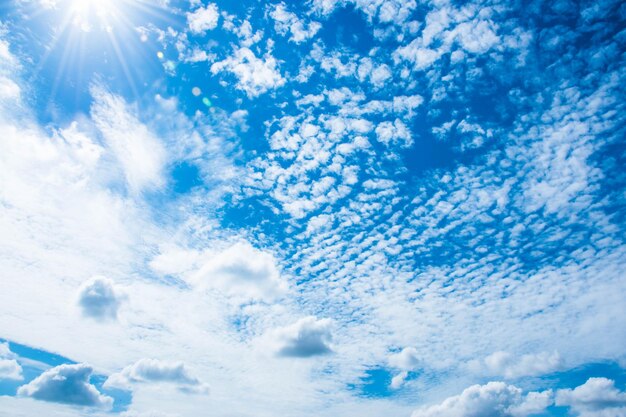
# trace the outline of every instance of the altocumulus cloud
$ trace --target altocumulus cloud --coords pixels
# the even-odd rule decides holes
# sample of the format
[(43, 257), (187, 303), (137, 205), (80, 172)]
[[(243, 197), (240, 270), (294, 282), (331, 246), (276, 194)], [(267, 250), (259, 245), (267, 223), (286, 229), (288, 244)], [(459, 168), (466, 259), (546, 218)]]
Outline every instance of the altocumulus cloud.
[(332, 340), (332, 335), (331, 331), (332, 321), (329, 319), (318, 319), (312, 316), (304, 318), (289, 326), (274, 329), (267, 334), (268, 341), (276, 355), (286, 357), (298, 357), (303, 358), (332, 353), (330, 344)]
[(413, 412), (412, 417), (525, 417), (541, 413), (552, 404), (552, 391), (532, 392), (524, 395), (522, 389), (502, 382), (490, 382), (484, 385), (474, 385), (467, 388), (459, 395), (453, 396), (446, 399), (440, 404), (422, 407)]
[(86, 364), (64, 364), (48, 370), (26, 385), (21, 386), (18, 390), (18, 395), (45, 401), (109, 409), (112, 407), (113, 399), (100, 393), (95, 386), (90, 383), (89, 379), (93, 371), (92, 367)]
[(78, 297), (78, 303), (83, 315), (89, 317), (99, 320), (107, 320), (116, 319), (121, 304), (124, 297), (116, 287), (112, 280), (102, 276), (95, 276), (86, 282), (80, 287)]
[(131, 389), (134, 384), (155, 384), (166, 383), (175, 385), (180, 392), (189, 393), (208, 394), (209, 390), (208, 385), (192, 375), (190, 371), (183, 362), (175, 361), (165, 361), (144, 358), (126, 367), (119, 372), (111, 375), (106, 381), (103, 386), (126, 389)]

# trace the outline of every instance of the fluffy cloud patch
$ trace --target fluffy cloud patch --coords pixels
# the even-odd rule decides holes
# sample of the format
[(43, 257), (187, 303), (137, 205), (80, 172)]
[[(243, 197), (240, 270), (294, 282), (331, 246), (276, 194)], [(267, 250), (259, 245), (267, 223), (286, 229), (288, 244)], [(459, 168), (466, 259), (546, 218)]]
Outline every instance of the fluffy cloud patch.
[(92, 367), (86, 364), (81, 364), (67, 365), (68, 364), (55, 367), (46, 371), (28, 384), (21, 386), (18, 390), (18, 395), (45, 401), (108, 409), (113, 405), (113, 399), (100, 393), (94, 385), (90, 384), (89, 379), (93, 371)]
[(332, 352), (330, 344), (332, 340), (331, 326), (333, 322), (329, 319), (318, 319), (312, 316), (301, 319), (292, 325), (275, 329), (268, 334), (269, 342), (276, 355), (284, 357), (296, 357), (303, 358), (327, 354)]
[[(221, 251), (206, 253), (196, 258), (195, 263), (188, 266), (189, 272), (185, 273), (184, 277), (197, 287), (208, 287), (216, 289), (236, 299), (273, 301), (285, 293), (287, 286), (280, 274), (275, 257), (270, 253), (256, 248), (246, 242), (239, 242)], [(153, 267), (167, 264), (168, 253), (162, 255), (153, 262)], [(174, 257), (181, 258), (181, 252), (174, 252)], [(193, 252), (188, 259), (194, 259)], [(177, 263), (173, 261), (169, 263)]]
[(312, 22), (307, 25), (303, 20), (299, 19), (297, 15), (288, 11), (284, 3), (280, 3), (271, 10), (270, 15), (275, 22), (275, 29), (279, 34), (284, 35), (291, 33), (290, 41), (299, 44), (314, 36), (322, 26), (317, 22)]
[(10, 349), (8, 343), (0, 343), (0, 380), (6, 379), (7, 380), (19, 380), (23, 380), (22, 369), (20, 365), (16, 360), (16, 356)]
[(460, 395), (449, 397), (439, 404), (431, 406), (421, 407), (413, 412), (412, 417), (524, 417), (540, 413), (552, 403), (552, 391), (538, 392), (531, 392), (525, 395), (520, 388), (500, 382), (490, 382), (484, 385), (474, 385), (464, 390)]
[(188, 26), (191, 32), (196, 33), (203, 33), (209, 30), (215, 29), (218, 23), (219, 13), (217, 5), (210, 3), (207, 6), (199, 8), (191, 13), (187, 13)]
[(116, 319), (121, 304), (124, 297), (116, 287), (112, 280), (101, 276), (96, 276), (86, 282), (80, 287), (78, 297), (78, 303), (84, 316), (90, 317), (99, 320), (103, 320)]
[(257, 57), (248, 47), (243, 47), (236, 50), (233, 55), (222, 61), (214, 63), (211, 67), (211, 72), (214, 74), (224, 71), (232, 73), (238, 80), (236, 88), (245, 92), (250, 97), (255, 97), (270, 90), (278, 88), (285, 84), (285, 80), (280, 73), (277, 60), (269, 53), (265, 54), (262, 59)]
[(622, 417), (626, 416), (626, 392), (620, 391), (615, 387), (614, 381), (606, 378), (589, 378), (584, 384), (579, 386), (574, 389), (564, 389), (556, 391), (555, 404), (558, 406), (569, 406), (576, 415), (583, 417)]
[(401, 371), (392, 378), (390, 385), (391, 389), (398, 389), (404, 384), (409, 374), (409, 371), (413, 371), (418, 367), (420, 362), (417, 350), (411, 347), (407, 347), (401, 351), (390, 356), (388, 362), (390, 366), (398, 369)]
[(535, 354), (528, 354), (517, 357), (507, 352), (499, 351), (487, 356), (483, 361), (475, 361), (470, 363), (470, 368), (476, 372), (492, 376), (500, 376), (509, 379), (527, 376), (536, 376), (543, 375), (556, 370), (561, 365), (561, 359), (558, 352), (543, 352)]
[(135, 363), (126, 367), (118, 373), (112, 374), (107, 380), (104, 385), (106, 387), (112, 387), (126, 389), (131, 389), (134, 384), (157, 384), (164, 383), (176, 385), (180, 392), (191, 393), (208, 393), (208, 386), (197, 378), (193, 376), (187, 367), (183, 362), (163, 361), (152, 359), (141, 359)]

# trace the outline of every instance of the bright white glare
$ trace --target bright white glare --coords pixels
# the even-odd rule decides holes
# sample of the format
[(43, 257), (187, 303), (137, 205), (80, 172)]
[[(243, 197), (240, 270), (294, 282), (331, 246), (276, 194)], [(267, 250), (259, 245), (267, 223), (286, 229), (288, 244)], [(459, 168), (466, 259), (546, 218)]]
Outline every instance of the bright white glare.
[(67, 10), (71, 23), (85, 32), (89, 32), (96, 24), (109, 32), (111, 25), (110, 20), (115, 17), (118, 12), (120, 0), (66, 0)]

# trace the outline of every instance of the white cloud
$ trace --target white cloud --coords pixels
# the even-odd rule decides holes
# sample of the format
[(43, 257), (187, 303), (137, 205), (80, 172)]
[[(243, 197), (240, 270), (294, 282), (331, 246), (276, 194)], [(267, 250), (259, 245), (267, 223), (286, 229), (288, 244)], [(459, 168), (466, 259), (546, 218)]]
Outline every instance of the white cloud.
[(189, 29), (194, 33), (203, 33), (216, 27), (218, 23), (219, 13), (217, 5), (209, 2), (205, 7), (201, 7), (190, 13), (187, 13), (187, 18)]
[(118, 373), (112, 374), (105, 382), (104, 386), (113, 388), (130, 389), (136, 384), (158, 384), (165, 383), (175, 385), (181, 392), (205, 394), (208, 393), (208, 386), (197, 378), (193, 376), (187, 366), (182, 362), (162, 361), (154, 359), (142, 359), (128, 366)]
[(507, 352), (499, 351), (488, 356), (481, 361), (474, 361), (469, 364), (470, 368), (476, 372), (485, 374), (491, 376), (499, 376), (509, 379), (527, 376), (540, 376), (557, 370), (561, 364), (561, 358), (558, 352), (542, 352), (535, 354), (528, 354), (517, 356)]
[(280, 72), (277, 61), (269, 52), (264, 55), (262, 59), (257, 57), (248, 47), (242, 47), (234, 51), (233, 55), (222, 61), (212, 64), (211, 71), (214, 74), (224, 71), (232, 73), (237, 79), (236, 88), (245, 91), (248, 96), (252, 98), (271, 90), (276, 89), (284, 85), (286, 80), (283, 77)]
[(284, 35), (291, 32), (291, 36), (289, 40), (297, 44), (301, 43), (313, 37), (318, 32), (321, 27), (321, 24), (317, 22), (311, 22), (307, 24), (294, 13), (288, 11), (286, 5), (283, 3), (279, 3), (270, 11), (270, 15), (275, 23), (275, 29), (279, 34)]
[(164, 146), (154, 134), (133, 115), (128, 105), (123, 99), (108, 92), (100, 86), (94, 86), (91, 91), (95, 101), (91, 109), (92, 119), (102, 134), (108, 146), (113, 152), (123, 168), (124, 175), (131, 191), (135, 193), (158, 188), (164, 185), (163, 171), (167, 156)]
[(22, 369), (21, 365), (16, 360), (17, 356), (10, 350), (8, 343), (0, 343), (0, 380), (23, 380)]
[(331, 328), (333, 322), (329, 319), (318, 319), (312, 316), (301, 319), (290, 325), (271, 330), (265, 337), (265, 341), (276, 355), (284, 357), (293, 357), (304, 358), (328, 354), (333, 351), (330, 345), (332, 338)]
[(287, 290), (287, 284), (281, 276), (276, 258), (269, 252), (253, 247), (250, 243), (243, 241), (221, 250), (211, 250), (203, 252), (173, 248), (166, 249), (151, 261), (150, 266), (157, 272), (164, 274), (179, 275), (198, 288), (212, 288), (224, 293), (235, 300), (247, 301), (256, 300), (271, 302), (285, 294)]
[(95, 407), (108, 409), (112, 407), (113, 402), (112, 398), (102, 394), (89, 381), (91, 375), (93, 371), (91, 366), (84, 364), (75, 364), (73, 365), (62, 365), (49, 369), (29, 383), (20, 387), (17, 392), (19, 396), (25, 396), (40, 400), (46, 401), (63, 403), (82, 406)]
[(398, 145), (402, 147), (410, 147), (413, 143), (412, 133), (405, 123), (397, 118), (394, 122), (386, 121), (379, 123), (375, 130), (378, 141), (388, 146), (393, 145)]
[(406, 347), (399, 352), (390, 356), (388, 362), (390, 366), (397, 368), (404, 371), (411, 371), (416, 369), (420, 365), (419, 355), (416, 349), (412, 347)]
[(99, 320), (103, 320), (116, 319), (121, 304), (124, 297), (112, 280), (102, 276), (95, 276), (81, 285), (78, 295), (78, 303), (84, 316), (90, 317)]
[(407, 371), (403, 371), (393, 376), (390, 383), (390, 387), (393, 389), (398, 389), (404, 385), (408, 376), (408, 372)]
[(460, 395), (449, 397), (439, 404), (421, 407), (413, 412), (412, 417), (523, 417), (541, 413), (552, 403), (552, 393), (548, 391), (542, 392), (531, 392), (524, 395), (521, 389), (503, 382), (490, 382), (484, 385), (474, 385), (465, 389)]
[(579, 386), (574, 389), (561, 389), (556, 392), (555, 403), (558, 406), (569, 406), (576, 416), (587, 417), (622, 417), (626, 416), (626, 393), (617, 389), (614, 381), (606, 378), (589, 378), (584, 384)]

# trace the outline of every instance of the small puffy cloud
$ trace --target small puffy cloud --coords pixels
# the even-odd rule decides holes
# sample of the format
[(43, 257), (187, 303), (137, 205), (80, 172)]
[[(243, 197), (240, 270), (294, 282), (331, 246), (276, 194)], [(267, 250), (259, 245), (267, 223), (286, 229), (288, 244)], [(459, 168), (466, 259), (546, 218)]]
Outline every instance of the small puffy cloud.
[(329, 319), (318, 319), (312, 315), (301, 319), (291, 325), (271, 330), (266, 336), (266, 341), (276, 355), (284, 357), (295, 357), (304, 358), (332, 353), (330, 344), (332, 340), (331, 327), (333, 322)]
[(287, 285), (281, 277), (275, 257), (270, 253), (256, 248), (246, 242), (240, 242), (222, 251), (206, 255), (198, 270), (190, 274), (190, 280), (197, 286), (208, 286), (219, 290), (234, 298), (253, 300), (273, 301), (286, 291)]
[(0, 380), (17, 380), (19, 381), (23, 379), (22, 368), (16, 360), (16, 356), (10, 349), (8, 343), (0, 343)]
[(211, 72), (214, 74), (224, 71), (232, 73), (238, 80), (236, 88), (244, 91), (250, 98), (258, 96), (270, 90), (278, 88), (285, 84), (285, 80), (282, 76), (278, 68), (278, 62), (270, 53), (266, 53), (262, 59), (257, 57), (249, 48), (245, 47), (235, 50), (233, 55), (222, 61), (214, 63), (211, 67)]
[(397, 368), (404, 371), (408, 371), (415, 370), (418, 366), (420, 362), (417, 350), (412, 347), (406, 347), (401, 351), (397, 353), (390, 356), (388, 362), (390, 366)]
[(275, 29), (279, 34), (284, 35), (291, 33), (290, 41), (299, 44), (313, 37), (318, 32), (321, 27), (321, 24), (317, 22), (312, 22), (307, 25), (303, 20), (299, 19), (296, 14), (288, 11), (284, 3), (280, 3), (273, 8), (270, 12), (270, 15), (275, 22)]
[(410, 371), (414, 370), (418, 367), (420, 362), (417, 350), (411, 347), (406, 347), (401, 351), (390, 356), (388, 360), (389, 366), (399, 369), (401, 371), (391, 379), (390, 387), (393, 389), (397, 389), (404, 385)]
[(408, 372), (407, 371), (403, 371), (393, 377), (389, 386), (393, 389), (398, 389), (404, 385), (408, 376)]
[(18, 396), (23, 396), (45, 401), (92, 407), (97, 407), (106, 409), (110, 409), (113, 403), (113, 399), (100, 393), (94, 385), (90, 384), (89, 379), (93, 371), (92, 367), (86, 364), (75, 364), (71, 365), (65, 364), (50, 369), (46, 371), (38, 377), (29, 383), (20, 387), (17, 392)]
[(187, 13), (187, 20), (190, 31), (194, 33), (203, 33), (209, 30), (215, 29), (217, 25), (219, 17), (219, 11), (217, 5), (210, 2), (207, 6), (201, 7), (190, 13)]
[(104, 385), (106, 387), (126, 389), (131, 389), (134, 384), (160, 384), (165, 383), (174, 385), (182, 392), (203, 394), (208, 393), (208, 386), (197, 378), (193, 376), (187, 367), (183, 362), (162, 361), (154, 359), (146, 359), (144, 358), (131, 365), (128, 366), (118, 373), (112, 374), (106, 381)]
[(89, 317), (100, 320), (116, 319), (119, 308), (124, 297), (116, 287), (112, 280), (101, 276), (95, 276), (81, 285), (78, 295), (78, 304), (81, 309), (83, 315)]
[(484, 385), (474, 385), (464, 390), (461, 394), (447, 398), (440, 404), (422, 407), (413, 412), (412, 417), (525, 417), (541, 413), (552, 404), (552, 391), (538, 392), (531, 392), (525, 395), (520, 388), (501, 382), (490, 382)]
[(487, 356), (483, 361), (473, 361), (469, 363), (469, 368), (476, 373), (492, 376), (500, 376), (509, 379), (527, 376), (540, 376), (555, 371), (560, 367), (561, 359), (558, 352), (542, 352), (535, 354), (528, 354), (517, 357), (507, 352), (499, 351)]
[(576, 415), (583, 417), (622, 417), (626, 416), (626, 392), (621, 391), (616, 388), (614, 381), (606, 378), (589, 378), (584, 384), (579, 386), (574, 389), (562, 389), (557, 391), (555, 398), (555, 404), (558, 406), (569, 406)]
[(386, 121), (379, 123), (375, 130), (378, 141), (388, 146), (392, 145), (398, 145), (402, 147), (410, 147), (413, 143), (412, 134), (410, 130), (400, 119), (396, 119), (394, 122)]

